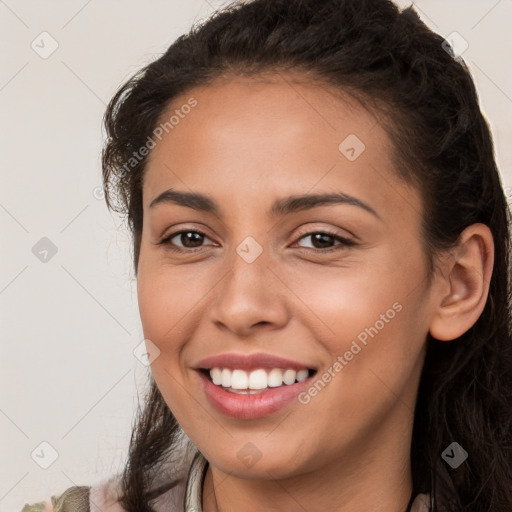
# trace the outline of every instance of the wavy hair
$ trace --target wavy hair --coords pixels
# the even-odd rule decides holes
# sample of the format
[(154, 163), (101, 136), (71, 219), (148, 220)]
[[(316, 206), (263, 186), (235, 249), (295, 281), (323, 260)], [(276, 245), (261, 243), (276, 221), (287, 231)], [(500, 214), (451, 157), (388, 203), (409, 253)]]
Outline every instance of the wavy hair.
[[(432, 511), (510, 512), (512, 508), (512, 366), (510, 250), (511, 246), (511, 216), (495, 161), (490, 130), (479, 106), (475, 85), (464, 62), (452, 53), (442, 37), (426, 27), (412, 7), (401, 11), (390, 0), (255, 0), (231, 3), (177, 39), (160, 58), (140, 70), (118, 90), (109, 103), (104, 118), (107, 137), (102, 156), (105, 197), (108, 208), (126, 215), (133, 238), (133, 264), (137, 274), (142, 227), (142, 180), (147, 156), (127, 167), (126, 163), (146, 143), (174, 98), (196, 86), (205, 86), (216, 78), (231, 75), (257, 76), (263, 73), (299, 72), (308, 80), (337, 87), (377, 113), (392, 141), (397, 175), (421, 192), (423, 210), (421, 239), (429, 262), (428, 277), (434, 272), (436, 255), (456, 244), (463, 229), (476, 222), (488, 225), (494, 238), (495, 258), (487, 301), (480, 317), (468, 331), (452, 342), (441, 342), (428, 335), (426, 355), (415, 408), (411, 454), (413, 493), (430, 492)], [(180, 428), (152, 378), (143, 409), (139, 409), (132, 434), (127, 463), (123, 473), (123, 505), (129, 512), (151, 512), (155, 491), (149, 491), (162, 463), (172, 456)], [(455, 440), (470, 453), (467, 461), (455, 470), (447, 467), (440, 454)]]

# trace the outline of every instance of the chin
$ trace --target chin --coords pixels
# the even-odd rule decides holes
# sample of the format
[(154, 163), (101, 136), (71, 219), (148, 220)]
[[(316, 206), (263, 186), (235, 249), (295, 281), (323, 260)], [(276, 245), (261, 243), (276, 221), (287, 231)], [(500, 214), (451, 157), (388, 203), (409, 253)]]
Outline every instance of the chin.
[(253, 480), (262, 480), (285, 479), (305, 472), (311, 469), (311, 465), (306, 461), (294, 459), (293, 455), (297, 453), (297, 449), (290, 448), (286, 450), (281, 449), (261, 447), (259, 450), (253, 442), (249, 441), (233, 453), (227, 454), (225, 450), (219, 453), (211, 452), (207, 454), (203, 452), (211, 464), (223, 472), (238, 478)]

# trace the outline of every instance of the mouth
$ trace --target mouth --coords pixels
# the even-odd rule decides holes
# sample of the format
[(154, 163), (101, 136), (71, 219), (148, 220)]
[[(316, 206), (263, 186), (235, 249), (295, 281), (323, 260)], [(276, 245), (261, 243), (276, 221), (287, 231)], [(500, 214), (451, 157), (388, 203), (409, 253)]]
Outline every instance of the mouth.
[(273, 415), (286, 408), (294, 407), (303, 407), (299, 400), (300, 395), (310, 386), (317, 371), (315, 368), (307, 368), (300, 364), (287, 362), (273, 358), (264, 365), (260, 357), (258, 368), (255, 358), (251, 359), (223, 358), (215, 358), (214, 365), (205, 365), (196, 369), (206, 397), (210, 404), (216, 411), (224, 416), (240, 420), (255, 420)]
[(212, 368), (202, 368), (198, 370), (214, 385), (230, 393), (245, 395), (252, 395), (264, 393), (272, 389), (289, 386), (305, 381), (316, 374), (316, 370), (312, 368), (304, 368), (300, 369), (288, 368), (259, 368), (249, 371), (239, 368), (224, 368), (217, 366)]
[(245, 354), (232, 352), (209, 357), (197, 363), (195, 369), (207, 399), (214, 408), (223, 415), (233, 418), (247, 420), (262, 418), (276, 413), (285, 408), (293, 407), (293, 402), (301, 407), (298, 397), (311, 385), (313, 377), (317, 372), (316, 368), (302, 362), (266, 353)]

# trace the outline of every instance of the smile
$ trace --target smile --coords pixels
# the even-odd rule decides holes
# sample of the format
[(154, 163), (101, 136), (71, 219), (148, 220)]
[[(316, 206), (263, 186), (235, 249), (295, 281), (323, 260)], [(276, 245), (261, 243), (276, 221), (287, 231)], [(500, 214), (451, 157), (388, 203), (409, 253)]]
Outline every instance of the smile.
[(262, 418), (276, 413), (296, 401), (299, 404), (297, 396), (308, 387), (317, 370), (303, 363), (268, 354), (254, 354), (250, 355), (231, 353), (211, 357), (202, 361), (195, 366), (204, 392), (207, 399), (217, 412), (232, 418), (247, 420)]
[(268, 371), (264, 369), (257, 369), (250, 372), (240, 369), (234, 369), (222, 368), (215, 367), (210, 370), (209, 374), (213, 384), (220, 386), (231, 392), (239, 393), (252, 394), (260, 392), (268, 388), (275, 388), (283, 385), (291, 385), (297, 382), (301, 382), (308, 378), (310, 371), (306, 369), (297, 371), (293, 369), (289, 369), (283, 370), (279, 368), (274, 368)]

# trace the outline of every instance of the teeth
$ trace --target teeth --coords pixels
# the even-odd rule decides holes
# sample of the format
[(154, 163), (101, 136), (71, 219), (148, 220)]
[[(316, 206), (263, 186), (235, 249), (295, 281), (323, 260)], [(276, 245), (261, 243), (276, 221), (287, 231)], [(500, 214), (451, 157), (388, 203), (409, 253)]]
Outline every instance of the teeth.
[(231, 387), (234, 389), (238, 389), (240, 390), (248, 388), (248, 377), (246, 372), (242, 370), (234, 370), (231, 375)]
[(298, 382), (300, 382), (306, 379), (308, 376), (309, 375), (308, 370), (301, 370), (297, 372), (297, 374), (296, 378)]
[(295, 381), (297, 372), (294, 370), (290, 370), (290, 369), (285, 371), (283, 377), (283, 381), (286, 385), (290, 385), (294, 383)]
[(214, 369), (210, 370), (210, 375), (214, 384), (219, 385), (221, 385), (222, 381), (222, 373), (220, 369), (218, 368), (212, 368)]
[(216, 367), (211, 369), (209, 373), (213, 383), (220, 386), (234, 390), (260, 390), (269, 387), (278, 387), (284, 385), (290, 385), (304, 380), (308, 377), (309, 373), (307, 369), (297, 371), (292, 369), (283, 370), (278, 368), (271, 369), (268, 373), (263, 369), (254, 370), (249, 373), (240, 369), (231, 370), (226, 368), (222, 369)]
[(267, 380), (268, 387), (278, 387), (282, 385), (283, 381), (283, 374), (281, 370), (276, 368), (271, 370), (268, 375)]
[(227, 369), (223, 369), (221, 375), (221, 385), (224, 387), (231, 387), (231, 376), (232, 372), (231, 371)]
[(267, 387), (267, 372), (263, 369), (253, 370), (249, 375), (249, 382), (248, 389), (263, 389)]

